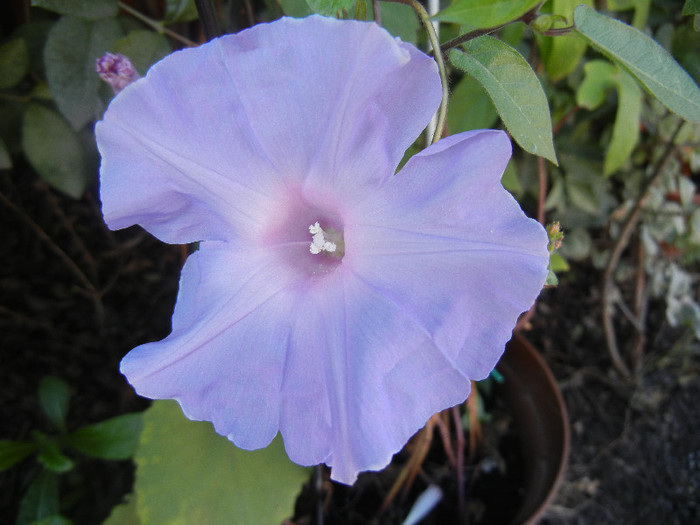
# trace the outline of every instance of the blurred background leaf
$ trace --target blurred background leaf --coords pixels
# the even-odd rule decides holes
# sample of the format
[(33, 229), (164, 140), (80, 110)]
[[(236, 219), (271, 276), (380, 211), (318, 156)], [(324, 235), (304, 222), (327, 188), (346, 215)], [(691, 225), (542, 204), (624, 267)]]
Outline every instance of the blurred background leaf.
[(114, 16), (118, 13), (118, 4), (117, 0), (32, 0), (31, 5), (49, 10), (64, 15), (70, 15), (92, 20)]
[(22, 38), (16, 38), (7, 42), (0, 46), (0, 89), (11, 87), (19, 83), (29, 70), (29, 55), (26, 43)]
[(82, 147), (78, 136), (63, 118), (55, 112), (39, 104), (30, 104), (25, 113), (22, 131), (22, 143), (25, 154), (30, 163), (43, 179), (54, 187), (75, 198), (81, 197), (87, 184), (88, 176)]
[(112, 460), (120, 460), (127, 459), (133, 456), (136, 450), (142, 428), (142, 421), (140, 413), (120, 415), (98, 423), (82, 427), (73, 432), (64, 439), (67, 444), (86, 455), (97, 458)]
[(79, 130), (101, 114), (103, 106), (98, 94), (99, 78), (95, 71), (96, 61), (112, 48), (115, 42), (123, 36), (123, 32), (116, 18), (106, 18), (93, 21), (71, 16), (64, 16), (56, 22), (49, 33), (44, 53), (47, 81), (59, 110), (75, 130)]
[(52, 376), (48, 376), (43, 378), (40, 383), (38, 392), (40, 404), (45, 415), (59, 430), (65, 431), (66, 425), (66, 418), (68, 413), (70, 397), (70, 386), (63, 380), (57, 377)]

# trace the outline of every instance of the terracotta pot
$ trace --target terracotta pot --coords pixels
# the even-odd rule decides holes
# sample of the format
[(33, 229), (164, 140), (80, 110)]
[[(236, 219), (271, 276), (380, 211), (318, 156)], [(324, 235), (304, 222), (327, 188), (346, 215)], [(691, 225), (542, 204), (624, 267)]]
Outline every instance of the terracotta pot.
[(555, 494), (567, 464), (570, 438), (568, 417), (563, 398), (552, 374), (544, 360), (525, 338), (516, 333), (507, 346), (504, 354), (496, 368), (504, 377), (504, 381), (500, 387), (507, 404), (510, 408), (520, 438), (524, 463), (524, 482), (525, 491), (520, 509), (510, 525), (533, 525), (539, 522), (547, 506)]

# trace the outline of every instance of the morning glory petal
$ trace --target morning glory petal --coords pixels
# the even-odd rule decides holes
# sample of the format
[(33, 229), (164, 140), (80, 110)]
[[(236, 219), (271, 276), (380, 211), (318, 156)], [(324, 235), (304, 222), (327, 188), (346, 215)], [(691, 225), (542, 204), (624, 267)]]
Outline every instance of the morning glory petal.
[(441, 85), (435, 61), (412, 46), (392, 37), (376, 24), (312, 16), (303, 20), (284, 18), (274, 23), (275, 32), (263, 23), (233, 37), (219, 40), (222, 54), (232, 58), (226, 83), (239, 94), (254, 133), (266, 155), (281, 173), (303, 179), (306, 186), (323, 187), (344, 195), (346, 199), (361, 198), (366, 184), (382, 181), (393, 174), (405, 151), (417, 137), (438, 107), (441, 97)]
[[(290, 459), (302, 463), (322, 461), (332, 467), (331, 478), (344, 483), (352, 484), (360, 471), (382, 469), (415, 432), (421, 428), (433, 413), (463, 401), (469, 393), (469, 380), (455, 368), (431, 340), (429, 334), (397, 304), (358, 278), (349, 270), (343, 269), (332, 276), (322, 290), (307, 296), (307, 304), (299, 304), (305, 315), (296, 319), (291, 342), (295, 350), (286, 363), (281, 423), (280, 427)], [(321, 440), (328, 455), (323, 458), (310, 455)], [(303, 384), (311, 378), (315, 387), (326, 386), (316, 395)], [(317, 414), (324, 414), (325, 424), (319, 428)]]
[(502, 131), (476, 131), (449, 137), (410, 159), (401, 172), (359, 208), (357, 229), (346, 233), (347, 244), (358, 244), (362, 253), (353, 261), (356, 272), (378, 290), (405, 308), (406, 312), (421, 323), (436, 343), (459, 370), (475, 380), (486, 377), (501, 355), (519, 314), (532, 305), (545, 281), (549, 256), (545, 231), (536, 221), (527, 218), (511, 195), (501, 186), (500, 179), (510, 156), (510, 142)]
[(122, 361), (121, 370), (140, 395), (155, 399), (176, 399), (190, 419), (213, 421), (216, 431), (227, 436), (240, 447), (250, 449), (265, 447), (277, 433), (279, 424), (279, 397), (289, 339), (290, 327), (278, 319), (289, 316), (294, 309), (294, 295), (288, 291), (300, 277), (294, 269), (284, 270), (269, 253), (238, 253), (229, 249), (224, 243), (206, 243), (199, 251), (189, 257), (182, 271), (180, 289), (174, 314), (172, 333), (164, 340), (143, 345), (132, 350)]

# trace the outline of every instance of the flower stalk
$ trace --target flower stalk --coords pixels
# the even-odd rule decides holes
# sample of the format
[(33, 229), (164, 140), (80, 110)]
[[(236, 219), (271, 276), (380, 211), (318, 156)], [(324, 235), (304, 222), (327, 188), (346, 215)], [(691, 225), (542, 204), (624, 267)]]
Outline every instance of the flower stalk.
[[(442, 136), (446, 119), (449, 93), (446, 66), (441, 52), (434, 53), (434, 57), (438, 67), (442, 85), (442, 100), (438, 111), (438, 115), (435, 132), (431, 140), (431, 144), (436, 143)], [(434, 28), (430, 20), (430, 16), (422, 5), (416, 0), (383, 0), (388, 2), (401, 3), (408, 5), (415, 11), (426, 31), (433, 50), (440, 50), (440, 43)]]

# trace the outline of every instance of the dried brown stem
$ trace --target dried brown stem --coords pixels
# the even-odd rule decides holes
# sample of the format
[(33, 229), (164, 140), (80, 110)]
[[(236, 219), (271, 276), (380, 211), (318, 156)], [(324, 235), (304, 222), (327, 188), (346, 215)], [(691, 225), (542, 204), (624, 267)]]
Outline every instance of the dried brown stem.
[(612, 316), (613, 312), (612, 289), (614, 285), (613, 274), (619, 263), (622, 254), (628, 244), (630, 236), (636, 227), (640, 217), (642, 209), (649, 195), (649, 190), (660, 178), (666, 165), (673, 155), (676, 149), (674, 142), (684, 121), (680, 121), (669, 140), (665, 150), (656, 167), (643, 188), (638, 199), (629, 214), (615, 243), (603, 275), (602, 292), (602, 321), (607, 350), (613, 365), (623, 377), (630, 379), (632, 374), (620, 352)]
[(456, 468), (456, 457), (451, 442), (449, 422), (449, 416), (447, 412), (443, 410), (434, 421), (439, 432), (445, 453), (450, 464), (454, 468)]
[(401, 490), (404, 494), (409, 490), (427, 455), (431, 445), (435, 422), (440, 414), (434, 414), (423, 429), (414, 437), (414, 446), (410, 458), (397, 477), (378, 512), (378, 515), (383, 514)]
[[(458, 510), (460, 519), (460, 523), (466, 523), (465, 481), (464, 474), (464, 453), (465, 445), (464, 432), (461, 423), (461, 419), (459, 409), (459, 404), (451, 409), (455, 427), (456, 439), (456, 469), (455, 469), (457, 488)], [(474, 388), (473, 383), (471, 388)]]
[(51, 238), (36, 222), (4, 195), (0, 192), (0, 202), (22, 220), (26, 225), (58, 258), (64, 265), (82, 285), (84, 294), (91, 299), (95, 308), (96, 318), (100, 326), (104, 317), (101, 299), (101, 295), (90, 280), (75, 262)]

